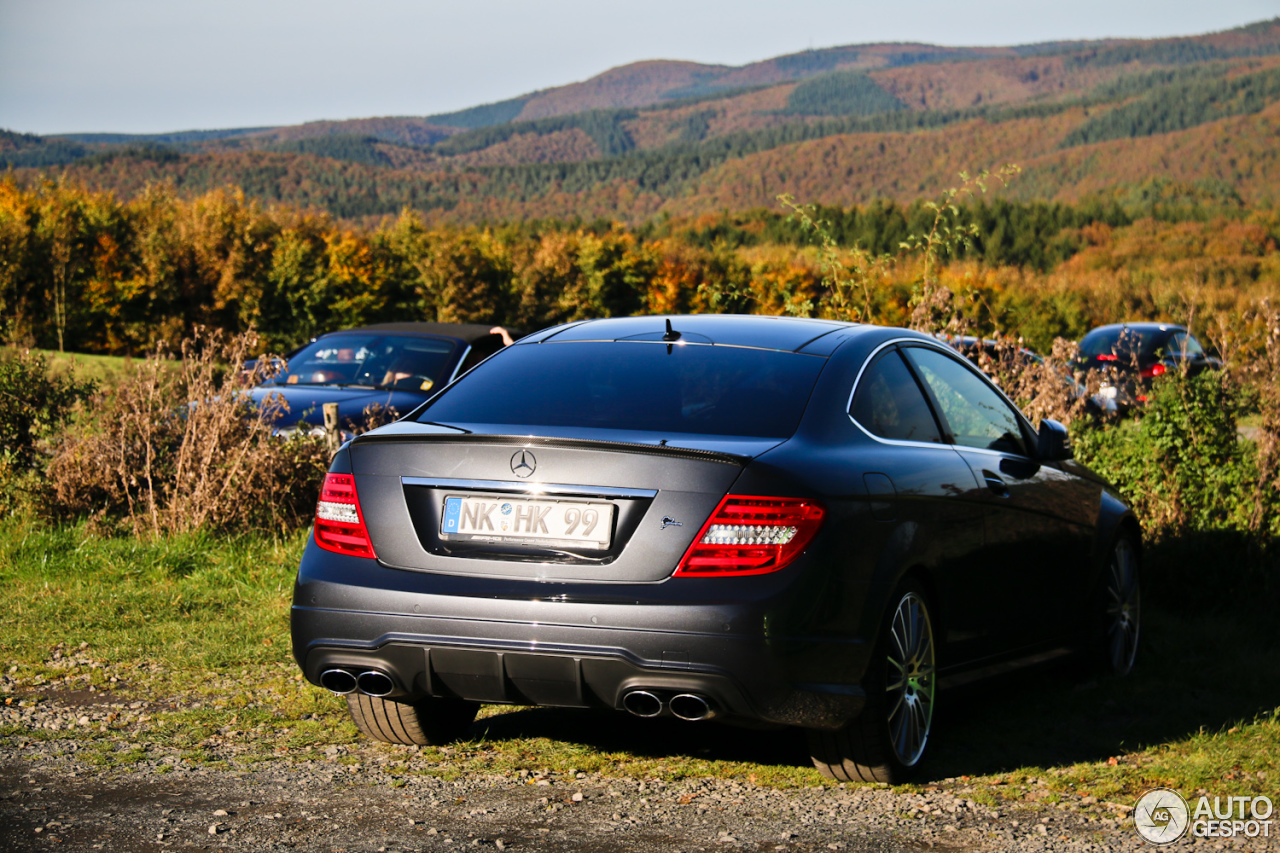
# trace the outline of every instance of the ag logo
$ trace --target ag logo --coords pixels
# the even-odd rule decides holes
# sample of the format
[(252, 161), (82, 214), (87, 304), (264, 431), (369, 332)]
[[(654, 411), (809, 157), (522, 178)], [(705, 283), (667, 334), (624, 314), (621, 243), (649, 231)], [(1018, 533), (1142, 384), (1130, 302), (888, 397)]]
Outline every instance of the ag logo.
[(522, 478), (526, 478), (530, 476), (535, 472), (537, 463), (535, 456), (530, 451), (522, 449), (515, 452), (511, 458), (510, 466), (513, 473), (517, 476)]
[(1136, 803), (1133, 814), (1136, 829), (1145, 840), (1156, 845), (1168, 844), (1179, 839), (1186, 833), (1189, 823), (1189, 809), (1185, 800), (1175, 791), (1163, 787), (1147, 791)]

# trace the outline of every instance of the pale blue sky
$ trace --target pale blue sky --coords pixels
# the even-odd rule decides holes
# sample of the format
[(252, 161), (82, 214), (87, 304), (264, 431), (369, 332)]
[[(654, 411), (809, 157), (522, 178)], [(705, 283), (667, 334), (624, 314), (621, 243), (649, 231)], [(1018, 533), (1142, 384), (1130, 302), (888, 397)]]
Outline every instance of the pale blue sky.
[(875, 0), (649, 0), (643, 4), (600, 0), (417, 0), (67, 0), (0, 0), (0, 127), (27, 132), (146, 132), (301, 123), (310, 120), (445, 112), (585, 79), (614, 66), (642, 59), (662, 58), (737, 65), (809, 48), (878, 41), (918, 41), (952, 45), (1000, 45), (1079, 38), (1191, 35), (1280, 16), (1280, 0), (912, 0), (908, 4)]

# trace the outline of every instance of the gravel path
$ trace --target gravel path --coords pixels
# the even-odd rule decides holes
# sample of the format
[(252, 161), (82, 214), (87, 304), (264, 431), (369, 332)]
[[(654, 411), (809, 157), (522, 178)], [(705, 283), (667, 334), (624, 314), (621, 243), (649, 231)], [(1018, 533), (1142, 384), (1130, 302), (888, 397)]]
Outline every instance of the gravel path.
[[(130, 751), (129, 725), (146, 723), (146, 709), (139, 703), (112, 702), (105, 694), (65, 693), (31, 706), (17, 700), (0, 707), (0, 725), (13, 733), (0, 753), (0, 850), (151, 851), (187, 848), (254, 851), (455, 851), (463, 849), (575, 851), (864, 851), (929, 850), (1062, 851), (1129, 850), (1141, 846), (1123, 808), (1085, 799), (996, 810), (967, 799), (962, 780), (945, 780), (920, 791), (899, 791), (871, 785), (782, 790), (723, 780), (642, 781), (590, 774), (517, 773), (453, 780), (388, 772), (395, 755), (370, 743), (328, 747), (322, 760), (228, 763), (232, 770), (188, 763), (177, 755), (141, 759), (117, 769), (103, 769), (93, 761), (104, 745), (47, 733), (83, 729), (102, 732), (111, 720), (116, 750)], [(1263, 849), (1255, 842), (1235, 849)], [(1196, 844), (1186, 838), (1173, 849)]]

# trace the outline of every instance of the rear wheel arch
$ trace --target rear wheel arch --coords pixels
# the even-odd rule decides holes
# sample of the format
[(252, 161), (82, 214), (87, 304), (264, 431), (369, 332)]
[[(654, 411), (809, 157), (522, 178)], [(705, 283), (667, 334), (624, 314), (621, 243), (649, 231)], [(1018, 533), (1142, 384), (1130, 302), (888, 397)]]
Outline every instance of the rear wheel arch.
[(1138, 652), (1141, 628), (1141, 600), (1144, 583), (1142, 569), (1143, 555), (1141, 530), (1135, 518), (1126, 518), (1116, 525), (1099, 560), (1098, 575), (1088, 597), (1088, 611), (1083, 622), (1087, 631), (1081, 646), (1087, 658), (1095, 668), (1108, 675), (1125, 676), (1131, 672)]
[(1116, 535), (1125, 534), (1130, 535), (1140, 558), (1145, 556), (1144, 551), (1143, 532), (1141, 526), (1137, 520), (1133, 515), (1130, 514), (1125, 516), (1117, 526), (1116, 533), (1112, 536), (1113, 541)]
[(889, 611), (894, 605), (893, 594), (905, 584), (916, 583), (922, 588), (929, 610), (935, 637), (940, 638), (945, 636), (946, 616), (945, 608), (941, 603), (939, 584), (933, 570), (925, 563), (913, 562), (898, 570), (891, 575), (878, 577), (872, 580), (872, 588), (867, 598), (861, 625), (870, 639), (879, 638), (885, 620), (890, 617)]
[[(1137, 545), (1140, 558), (1143, 550), (1143, 532), (1141, 524), (1127, 504), (1118, 497), (1113, 487), (1104, 487), (1099, 495), (1098, 513), (1094, 536), (1092, 566), (1099, 567), (1106, 558), (1114, 544), (1116, 537), (1122, 533), (1129, 534)], [(1101, 575), (1100, 570), (1089, 577), (1090, 583), (1096, 583)]]
[(928, 605), (935, 638), (940, 650), (942, 646), (941, 638), (945, 636), (946, 619), (947, 615), (946, 610), (942, 602), (938, 584), (933, 573), (925, 565), (918, 565), (905, 571), (899, 579), (899, 585), (912, 581), (917, 583), (923, 588), (924, 596)]
[(888, 599), (887, 609), (878, 626), (872, 660), (864, 677), (867, 701), (861, 713), (837, 730), (809, 729), (808, 736), (811, 758), (816, 768), (826, 777), (841, 782), (876, 782), (896, 784), (905, 780), (916, 768), (923, 757), (932, 726), (934, 698), (937, 688), (937, 631), (928, 592), (918, 573), (904, 572)]

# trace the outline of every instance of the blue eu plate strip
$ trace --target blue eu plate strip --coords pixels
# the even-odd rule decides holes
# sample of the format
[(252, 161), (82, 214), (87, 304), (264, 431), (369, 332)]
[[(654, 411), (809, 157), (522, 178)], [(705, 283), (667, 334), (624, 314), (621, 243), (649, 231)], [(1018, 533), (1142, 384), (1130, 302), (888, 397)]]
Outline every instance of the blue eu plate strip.
[(445, 503), (444, 524), (443, 530), (447, 533), (452, 532), (457, 532), (459, 523), (460, 514), (462, 503), (462, 498), (456, 497), (451, 497), (446, 499)]

